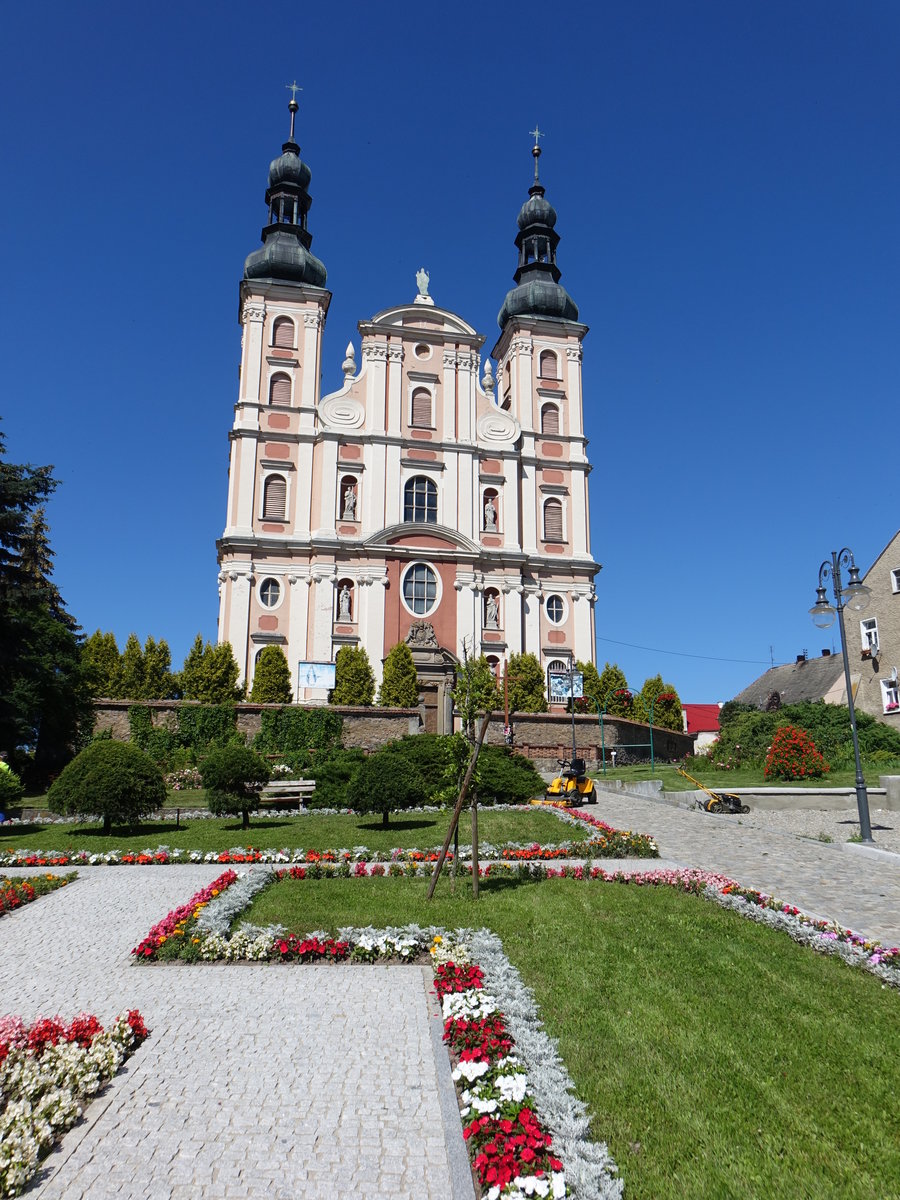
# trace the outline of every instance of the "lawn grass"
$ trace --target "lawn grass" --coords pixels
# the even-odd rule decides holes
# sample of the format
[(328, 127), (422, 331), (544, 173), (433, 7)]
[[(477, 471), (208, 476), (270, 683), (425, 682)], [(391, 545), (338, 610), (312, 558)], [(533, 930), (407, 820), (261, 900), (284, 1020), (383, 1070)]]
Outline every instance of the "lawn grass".
[[(143, 822), (136, 832), (103, 837), (101, 824), (22, 825), (0, 832), (0, 849), (37, 848), (52, 850), (139, 850), (165, 844), (171, 849), (219, 851), (236, 847), (308, 849), (348, 848), (363, 845), (373, 850), (388, 851), (396, 847), (428, 848), (442, 844), (449, 824), (450, 811), (436, 813), (418, 812), (393, 816), (387, 829), (382, 826), (380, 816), (310, 815), (302, 817), (276, 817), (250, 823), (250, 829), (242, 831), (240, 818), (182, 820), (178, 828), (175, 819)], [(481, 843), (527, 842), (556, 843), (580, 836), (574, 827), (545, 810), (515, 811), (480, 808), (479, 813), (479, 836)], [(469, 843), (471, 834), (468, 814), (464, 813), (460, 823), (460, 843)]]
[(900, 1029), (897, 994), (870, 975), (796, 945), (788, 938), (701, 899), (666, 887), (644, 888), (569, 881), (521, 882), (485, 879), (477, 906), (461, 880), (454, 898), (444, 878), (432, 905), (425, 902), (425, 880), (377, 879), (285, 881), (260, 894), (244, 917), (259, 923), (279, 921), (295, 932), (359, 925), (439, 924), (448, 927), (488, 925), (502, 937), (506, 952), (536, 996), (545, 1023), (593, 1114), (595, 1136), (608, 1142), (625, 1182), (626, 1200), (839, 1198), (845, 1200), (900, 1198)]
[[(791, 781), (766, 780), (762, 768), (748, 766), (726, 771), (717, 771), (711, 768), (691, 768), (691, 774), (709, 788), (726, 791), (738, 788), (769, 787), (803, 788), (814, 791), (822, 788), (853, 787), (855, 783), (855, 769), (832, 770), (827, 776), (820, 779)], [(680, 775), (674, 765), (657, 763), (653, 771), (648, 763), (612, 768), (608, 766), (605, 777), (600, 769), (590, 772), (601, 786), (604, 780), (637, 781), (655, 779), (663, 780), (663, 791), (680, 792), (696, 790), (694, 784)], [(878, 787), (878, 775), (886, 773), (885, 767), (863, 770), (867, 786)]]

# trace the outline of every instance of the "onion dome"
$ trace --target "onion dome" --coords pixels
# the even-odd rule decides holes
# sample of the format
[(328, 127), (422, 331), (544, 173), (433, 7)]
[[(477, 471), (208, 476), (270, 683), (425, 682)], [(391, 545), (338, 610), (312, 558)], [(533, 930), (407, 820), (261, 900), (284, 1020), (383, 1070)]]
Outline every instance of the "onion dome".
[(541, 153), (537, 138), (532, 151), (535, 167), (534, 183), (529, 190), (529, 198), (521, 208), (517, 220), (519, 231), (515, 240), (519, 253), (518, 266), (514, 276), (517, 286), (509, 291), (498, 316), (498, 322), (502, 330), (512, 317), (519, 316), (568, 321), (578, 321), (578, 307), (559, 282), (561, 273), (555, 261), (559, 237), (554, 228), (557, 220), (556, 211), (545, 197), (545, 190), (539, 180), (538, 161)]
[(291, 122), (289, 139), (282, 145), (282, 154), (271, 162), (265, 199), (268, 209), (268, 222), (262, 231), (263, 246), (249, 255), (245, 261), (244, 278), (295, 282), (321, 287), (325, 285), (327, 273), (323, 264), (310, 250), (312, 238), (307, 228), (307, 217), (312, 201), (307, 189), (311, 178), (310, 168), (300, 159), (300, 147), (294, 139), (295, 115), (299, 107), (294, 96), (289, 104)]

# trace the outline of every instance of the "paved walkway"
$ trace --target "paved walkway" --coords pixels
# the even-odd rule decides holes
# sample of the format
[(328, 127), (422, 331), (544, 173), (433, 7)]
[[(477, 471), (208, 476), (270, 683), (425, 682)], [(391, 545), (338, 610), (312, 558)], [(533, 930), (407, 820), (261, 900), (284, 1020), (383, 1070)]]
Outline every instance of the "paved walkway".
[(153, 1035), (46, 1162), (41, 1184), (30, 1193), (44, 1200), (195, 1200), (203, 1195), (221, 1200), (295, 1200), (299, 1197), (443, 1198), (460, 1196), (456, 1147), (465, 1156), (456, 1104), (442, 1122), (441, 1087), (445, 1100), (450, 1068), (436, 1056), (432, 1028), (440, 1019), (429, 1010), (424, 969), (403, 966), (278, 968), (270, 965), (166, 964), (143, 968), (131, 962), (128, 951), (158, 919), (222, 871), (214, 867), (80, 868), (77, 882), (3, 918), (0, 924), (0, 1012), (24, 1016), (92, 1011), (105, 1023), (131, 1006), (140, 1008)]
[(741, 817), (711, 814), (674, 807), (658, 802), (598, 790), (597, 803), (585, 809), (616, 827), (649, 833), (656, 838), (662, 858), (679, 864), (724, 873), (744, 885), (758, 888), (805, 910), (893, 946), (900, 945), (900, 857), (868, 853), (862, 848), (843, 849), (839, 846), (741, 824)]

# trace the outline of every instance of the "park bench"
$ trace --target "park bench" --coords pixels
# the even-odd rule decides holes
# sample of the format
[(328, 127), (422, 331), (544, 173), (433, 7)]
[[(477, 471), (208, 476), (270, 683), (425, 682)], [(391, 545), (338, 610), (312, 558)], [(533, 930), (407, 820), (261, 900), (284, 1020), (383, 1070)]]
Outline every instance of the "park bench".
[(301, 807), (303, 803), (315, 790), (315, 781), (303, 779), (271, 781), (262, 788), (259, 800), (259, 808), (269, 808), (280, 809)]

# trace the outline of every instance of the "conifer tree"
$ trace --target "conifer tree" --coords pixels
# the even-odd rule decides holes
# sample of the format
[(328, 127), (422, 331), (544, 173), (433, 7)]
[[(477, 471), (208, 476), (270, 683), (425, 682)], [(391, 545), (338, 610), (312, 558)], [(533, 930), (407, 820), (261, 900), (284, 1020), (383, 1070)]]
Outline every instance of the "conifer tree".
[(256, 664), (250, 700), (255, 703), (289, 704), (292, 700), (291, 675), (289, 664), (281, 647), (273, 644), (264, 647)]
[(193, 700), (199, 699), (199, 693), (203, 673), (204, 645), (202, 634), (198, 633), (185, 660), (178, 678), (180, 691), (183, 698)]
[(403, 642), (399, 642), (391, 649), (384, 663), (384, 672), (381, 686), (378, 695), (378, 705), (386, 707), (416, 707), (418, 703), (418, 683), (414, 661), (409, 647)]
[(547, 704), (544, 688), (544, 672), (536, 656), (531, 653), (511, 654), (507, 666), (508, 696), (510, 712), (547, 712)]
[(202, 635), (198, 633), (185, 661), (179, 679), (183, 698), (210, 704), (230, 703), (240, 698), (242, 692), (237, 686), (240, 669), (234, 657), (230, 643), (213, 644), (203, 641)]
[(151, 635), (147, 637), (143, 650), (144, 677), (142, 698), (150, 700), (168, 699), (174, 694), (175, 682), (171, 670), (171, 652), (165, 639), (156, 642)]
[(97, 698), (119, 698), (121, 694), (121, 657), (113, 632), (103, 633), (99, 629), (86, 640), (81, 649), (81, 662), (86, 684), (92, 697)]
[(602, 692), (600, 676), (595, 665), (591, 662), (585, 662), (577, 661), (576, 668), (583, 675), (583, 695), (586, 702), (586, 710), (596, 712), (598, 704), (602, 709)]
[(599, 693), (601, 704), (607, 715), (626, 717), (630, 719), (641, 719), (635, 715), (635, 700), (629, 688), (624, 674), (617, 664), (606, 663), (599, 677)]
[(331, 703), (337, 705), (353, 705), (368, 706), (372, 704), (375, 696), (375, 679), (366, 650), (362, 647), (344, 646), (339, 649), (336, 658), (336, 682), (331, 697)]
[(121, 659), (121, 692), (124, 699), (136, 701), (145, 698), (145, 667), (143, 651), (139, 639), (133, 631), (128, 637)]

